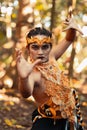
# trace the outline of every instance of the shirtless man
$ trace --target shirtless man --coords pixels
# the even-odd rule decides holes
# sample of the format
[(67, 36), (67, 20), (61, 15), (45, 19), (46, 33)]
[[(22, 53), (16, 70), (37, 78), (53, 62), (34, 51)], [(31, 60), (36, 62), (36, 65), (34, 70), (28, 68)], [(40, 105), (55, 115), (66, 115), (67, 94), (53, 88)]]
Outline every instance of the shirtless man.
[[(32, 95), (34, 98), (37, 104), (38, 108), (34, 111), (33, 116), (33, 123), (32, 130), (69, 130), (67, 129), (72, 130), (71, 129), (67, 122), (67, 119), (70, 118), (69, 122), (70, 121), (73, 122), (73, 112), (75, 105), (73, 96), (71, 94), (71, 90), (69, 85), (69, 81), (67, 79), (60, 70), (57, 65), (56, 62), (58, 59), (65, 51), (74, 40), (76, 35), (76, 30), (80, 32), (82, 32), (80, 30), (72, 18), (68, 20), (64, 23), (68, 25), (67, 30), (66, 37), (62, 40), (60, 44), (59, 44), (55, 47), (53, 47), (52, 34), (47, 30), (43, 28), (37, 28), (30, 30), (26, 37), (27, 43), (27, 47), (29, 54), (29, 60), (31, 61), (26, 61), (23, 55), (21, 50), (16, 50), (17, 60), (17, 68), (20, 79), (20, 82), (19, 89), (21, 93), (24, 98), (27, 98)], [(73, 130), (74, 130), (74, 124), (73, 126)], [(65, 111), (64, 107), (65, 108), (67, 109)], [(48, 124), (51, 123), (51, 125)], [(65, 97), (63, 96), (66, 95)], [(70, 105), (65, 105), (68, 104)]]

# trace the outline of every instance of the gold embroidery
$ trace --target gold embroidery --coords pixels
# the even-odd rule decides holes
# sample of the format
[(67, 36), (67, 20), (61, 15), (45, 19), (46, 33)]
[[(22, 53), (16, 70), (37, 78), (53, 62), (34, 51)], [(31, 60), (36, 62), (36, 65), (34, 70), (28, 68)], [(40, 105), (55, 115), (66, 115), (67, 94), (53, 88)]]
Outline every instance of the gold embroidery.
[(37, 42), (38, 45), (42, 45), (44, 42), (47, 43), (52, 43), (52, 38), (48, 37), (47, 37), (40, 39), (36, 37), (27, 38), (29, 37), (26, 38), (27, 42), (27, 45), (32, 43)]
[[(57, 118), (59, 117), (57, 116), (64, 118), (69, 118), (69, 120), (73, 122), (74, 120), (74, 114), (73, 110), (75, 109), (75, 102), (74, 97), (72, 93), (74, 93), (71, 90), (69, 81), (67, 77), (62, 73), (64, 72), (61, 72), (57, 65), (53, 62), (49, 63), (45, 63), (47, 64), (37, 66), (37, 68), (41, 73), (45, 80), (46, 89), (45, 92), (50, 98), (50, 100), (48, 100), (45, 104), (47, 104), (49, 107), (50, 105), (51, 111), (52, 109), (51, 113), (55, 113), (54, 110), (55, 112), (56, 110), (56, 114), (52, 114), (52, 117)], [(46, 116), (44, 112), (45, 108), (44, 110), (44, 105), (43, 103), (42, 106), (39, 107), (39, 111), (41, 114), (41, 112)], [(57, 114), (57, 111), (60, 111), (61, 113), (62, 114)]]

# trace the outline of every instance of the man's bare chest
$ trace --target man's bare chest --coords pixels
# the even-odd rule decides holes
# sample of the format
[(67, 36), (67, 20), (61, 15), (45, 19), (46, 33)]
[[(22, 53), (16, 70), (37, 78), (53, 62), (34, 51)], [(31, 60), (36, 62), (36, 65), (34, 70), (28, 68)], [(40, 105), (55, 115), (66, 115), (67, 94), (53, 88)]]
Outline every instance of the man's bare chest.
[[(35, 82), (34, 86), (33, 95), (34, 99), (35, 97), (36, 103), (37, 101), (40, 105), (41, 102), (41, 104), (45, 102), (47, 99), (48, 101), (48, 97), (46, 93), (45, 94), (46, 87), (44, 78), (40, 75), (38, 82)], [(37, 76), (38, 76), (38, 75), (37, 74)]]

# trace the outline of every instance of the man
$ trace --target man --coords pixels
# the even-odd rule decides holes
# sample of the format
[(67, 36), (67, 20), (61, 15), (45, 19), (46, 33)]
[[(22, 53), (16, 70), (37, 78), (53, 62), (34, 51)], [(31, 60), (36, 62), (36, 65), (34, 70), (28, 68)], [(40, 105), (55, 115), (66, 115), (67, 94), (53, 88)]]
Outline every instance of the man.
[(32, 95), (34, 98), (37, 104), (38, 108), (34, 111), (32, 115), (33, 125), (31, 130), (75, 130), (75, 101), (74, 97), (75, 95), (75, 91), (72, 92), (68, 78), (67, 78), (59, 68), (56, 62), (61, 55), (63, 54), (70, 44), (74, 41), (76, 34), (76, 30), (80, 32), (81, 32), (79, 28), (77, 26), (73, 19), (69, 19), (64, 23), (68, 25), (67, 30), (66, 36), (62, 41), (62, 42), (55, 47), (53, 46), (52, 35), (49, 31), (43, 28), (37, 28), (30, 30), (26, 37), (27, 43), (27, 47), (29, 55), (29, 61), (26, 61), (23, 56), (21, 50), (16, 50), (17, 58), (17, 68), (20, 79), (20, 83), (19, 88), (21, 93), (24, 98), (27, 98)]

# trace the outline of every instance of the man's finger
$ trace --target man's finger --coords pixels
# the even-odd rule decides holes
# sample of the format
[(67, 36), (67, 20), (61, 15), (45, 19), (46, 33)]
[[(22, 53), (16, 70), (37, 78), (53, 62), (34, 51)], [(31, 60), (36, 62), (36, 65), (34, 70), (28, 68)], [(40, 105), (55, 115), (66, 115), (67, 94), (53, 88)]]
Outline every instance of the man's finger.
[(33, 68), (36, 64), (41, 63), (41, 59), (36, 60), (33, 64)]
[(20, 62), (21, 56), (19, 56), (21, 55), (17, 56), (16, 61), (19, 62)]
[(15, 47), (16, 55), (17, 56), (22, 54), (22, 51), (20, 49), (16, 48)]
[(64, 29), (62, 30), (64, 31), (68, 31), (66, 30), (70, 29), (70, 26), (69, 26)]
[(15, 48), (16, 53), (17, 52), (21, 50), (19, 48)]

